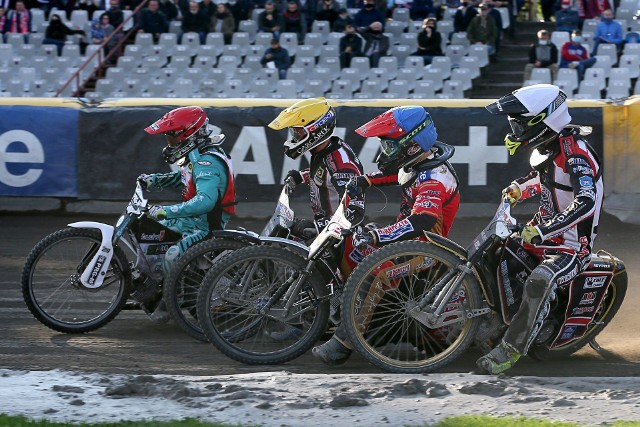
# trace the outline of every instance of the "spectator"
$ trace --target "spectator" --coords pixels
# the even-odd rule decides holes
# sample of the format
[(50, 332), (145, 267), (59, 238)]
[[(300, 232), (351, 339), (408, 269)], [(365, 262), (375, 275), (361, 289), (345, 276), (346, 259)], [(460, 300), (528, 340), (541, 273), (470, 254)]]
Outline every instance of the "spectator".
[[(99, 18), (92, 21), (91, 30), (91, 40), (93, 44), (101, 44), (115, 32), (115, 28), (110, 24), (108, 12), (103, 12)], [(119, 34), (115, 34), (107, 43), (104, 47), (104, 52), (105, 58), (116, 46), (120, 40)], [(112, 64), (116, 63), (115, 55), (108, 59), (108, 63)]]
[(5, 10), (1, 5), (0, 7), (0, 40), (4, 41), (5, 28), (6, 24), (6, 17)]
[(344, 30), (345, 35), (340, 39), (339, 44), (340, 58), (341, 68), (350, 67), (351, 59), (355, 57), (363, 56), (363, 39), (356, 31), (355, 27), (351, 24), (347, 24), (345, 31)]
[(234, 31), (236, 27), (235, 20), (226, 3), (217, 3), (216, 13), (212, 17), (210, 23), (209, 31), (223, 33), (225, 44), (231, 44)]
[(159, 9), (165, 16), (169, 22), (173, 21), (177, 19), (179, 13), (176, 4), (171, 0), (159, 0)]
[(275, 68), (279, 70), (279, 79), (286, 79), (287, 71), (291, 64), (291, 59), (288, 52), (285, 48), (281, 47), (278, 39), (275, 38), (271, 40), (271, 47), (266, 50), (264, 55), (261, 60), (261, 64), (269, 68)]
[(531, 78), (532, 70), (535, 68), (550, 68), (552, 75), (552, 80), (555, 80), (557, 76), (558, 65), (558, 49), (550, 40), (550, 33), (546, 30), (539, 30), (537, 34), (538, 40), (530, 46), (529, 53), (529, 63), (525, 66), (524, 75), (525, 82)]
[(584, 19), (595, 19), (602, 16), (605, 10), (611, 9), (611, 5), (609, 0), (579, 0), (584, 10)]
[(480, 14), (474, 17), (467, 30), (467, 37), (472, 44), (480, 44), (488, 46), (489, 54), (492, 55), (495, 53), (495, 42), (497, 34), (497, 27), (494, 19), (489, 16), (489, 7), (485, 4), (481, 3), (479, 6)]
[(580, 20), (579, 13), (571, 8), (571, 0), (561, 0), (561, 9), (555, 13), (556, 31), (565, 31), (570, 33), (579, 28), (580, 24)]
[(283, 25), (284, 32), (296, 33), (298, 37), (299, 42), (303, 42), (307, 29), (307, 23), (305, 18), (302, 13), (298, 10), (299, 6), (296, 0), (288, 0), (287, 6), (287, 10), (283, 13), (283, 17), (284, 27)]
[(116, 29), (121, 25), (124, 20), (124, 14), (120, 6), (120, 0), (109, 0), (109, 9), (104, 13), (107, 13), (109, 17), (109, 23)]
[(335, 21), (332, 26), (332, 32), (344, 32), (347, 25), (355, 25), (354, 21), (346, 8), (341, 8), (338, 12), (338, 17)]
[[(90, 18), (97, 9), (98, 11), (98, 6), (99, 2), (92, 0), (78, 0), (77, 5), (77, 9), (80, 10), (86, 10), (88, 14)], [(68, 2), (67, 4), (71, 3), (72, 2)], [(71, 14), (71, 12), (68, 13)]]
[(272, 33), (274, 38), (278, 40), (282, 30), (283, 32), (284, 23), (282, 15), (276, 11), (274, 0), (266, 0), (264, 11), (261, 12), (258, 17), (258, 27), (259, 31)]
[(423, 20), (428, 17), (435, 15), (435, 10), (433, 0), (413, 0), (410, 7), (410, 19), (416, 21)]
[[(201, 0), (199, 3), (200, 8), (205, 14), (209, 20), (213, 17), (217, 10), (217, 4), (215, 3), (211, 0)], [(217, 3), (220, 4), (222, 3)]]
[(503, 22), (501, 13), (495, 8), (495, 2), (492, 0), (485, 0), (484, 2), (489, 8), (489, 16), (493, 18), (496, 24), (497, 31), (496, 34), (495, 45), (496, 53), (499, 51), (501, 40)]
[(611, 9), (607, 9), (602, 14), (601, 19), (596, 28), (594, 36), (594, 43), (592, 52), (592, 56), (596, 55), (599, 44), (615, 44), (619, 51), (623, 44), (623, 32), (620, 23), (613, 20), (613, 13)]
[(185, 33), (191, 33), (189, 32), (197, 33), (201, 44), (205, 44), (206, 35), (209, 29), (209, 21), (204, 11), (201, 11), (199, 5), (196, 1), (190, 1), (188, 12), (183, 15), (181, 28), (182, 32), (179, 36), (179, 43), (182, 43), (182, 38)]
[(574, 30), (571, 35), (571, 41), (564, 43), (561, 49), (561, 53), (560, 68), (572, 68), (577, 70), (579, 80), (582, 80), (584, 76), (585, 70), (593, 66), (596, 62), (596, 58), (590, 56), (587, 48), (582, 45), (582, 38), (580, 30)]
[(476, 9), (467, 1), (463, 1), (454, 16), (454, 32), (466, 32), (470, 24), (473, 19), (478, 13)]
[(555, 0), (541, 0), (539, 1), (543, 19), (544, 22), (551, 22), (551, 17), (553, 16), (554, 10), (554, 6)]
[(14, 33), (23, 34), (25, 43), (28, 43), (28, 36), (32, 31), (32, 13), (25, 7), (25, 3), (21, 0), (16, 1), (14, 10), (9, 9), (6, 17), (4, 31), (5, 35), (9, 33)]
[(381, 22), (373, 22), (367, 31), (362, 34), (365, 40), (365, 46), (363, 50), (365, 56), (369, 57), (371, 67), (377, 67), (381, 56), (386, 56), (390, 45), (390, 41), (388, 37), (382, 33), (383, 26)]
[(154, 43), (158, 43), (161, 34), (169, 31), (169, 22), (166, 16), (159, 9), (159, 0), (149, 0), (146, 8), (142, 10), (140, 15), (138, 32), (152, 34)]
[(239, 26), (240, 21), (249, 19), (249, 13), (251, 5), (249, 0), (231, 0), (227, 2), (227, 4), (229, 9), (233, 16), (235, 25), (235, 31), (237, 31)]
[(443, 52), (441, 47), (442, 39), (441, 33), (436, 30), (436, 18), (428, 18), (423, 21), (423, 29), (417, 34), (417, 51), (411, 54), (413, 55), (422, 57), (425, 65), (430, 65), (434, 56), (443, 56)]
[(316, 13), (315, 20), (324, 21), (329, 21), (329, 28), (333, 28), (334, 24), (338, 18), (340, 12), (338, 11), (340, 10), (337, 3), (333, 0), (323, 0), (321, 7)]
[(58, 56), (62, 54), (63, 47), (66, 43), (67, 35), (79, 34), (86, 35), (85, 30), (74, 30), (65, 25), (58, 14), (52, 14), (49, 21), (49, 24), (45, 32), (45, 37), (42, 44), (52, 44), (57, 46)]
[[(364, 4), (362, 8), (358, 11), (354, 17), (354, 23), (358, 31), (367, 31), (372, 23), (376, 22), (381, 23), (385, 22), (385, 17), (383, 13), (379, 10), (375, 8), (375, 0), (364, 0)], [(383, 25), (382, 29), (383, 31), (384, 27)]]

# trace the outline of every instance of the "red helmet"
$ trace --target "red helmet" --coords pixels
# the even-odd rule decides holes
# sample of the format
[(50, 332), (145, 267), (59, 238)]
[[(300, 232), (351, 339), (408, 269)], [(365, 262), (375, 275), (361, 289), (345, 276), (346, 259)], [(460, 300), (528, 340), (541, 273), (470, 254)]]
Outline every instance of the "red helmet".
[(167, 145), (163, 150), (164, 159), (169, 163), (173, 163), (182, 158), (208, 140), (211, 130), (208, 124), (208, 119), (204, 111), (201, 107), (193, 106), (187, 107), (180, 107), (169, 112), (161, 118), (146, 128), (145, 131), (150, 134), (158, 134), (163, 133), (167, 139)]

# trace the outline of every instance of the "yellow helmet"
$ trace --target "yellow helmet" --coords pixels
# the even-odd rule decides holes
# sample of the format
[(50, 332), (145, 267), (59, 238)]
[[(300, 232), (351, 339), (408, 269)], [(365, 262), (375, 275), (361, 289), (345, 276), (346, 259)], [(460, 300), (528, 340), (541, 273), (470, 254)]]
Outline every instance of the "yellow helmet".
[(310, 150), (326, 141), (332, 134), (336, 125), (336, 114), (334, 109), (329, 104), (324, 97), (301, 100), (281, 112), (268, 126), (275, 130), (280, 130), (288, 127), (290, 138), (284, 144), (286, 155), (293, 159), (300, 157), (303, 153)]

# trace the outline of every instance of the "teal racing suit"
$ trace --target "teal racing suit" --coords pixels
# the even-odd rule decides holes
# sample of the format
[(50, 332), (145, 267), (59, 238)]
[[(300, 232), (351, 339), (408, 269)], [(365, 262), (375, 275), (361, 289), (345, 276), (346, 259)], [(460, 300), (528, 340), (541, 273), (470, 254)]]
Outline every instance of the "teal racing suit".
[(175, 245), (171, 246), (166, 252), (163, 264), (163, 271), (165, 278), (179, 256), (196, 243), (206, 238), (212, 230), (224, 229), (230, 218), (235, 212), (235, 189), (231, 161), (221, 148), (209, 147), (191, 151), (178, 170), (167, 173), (151, 174), (152, 182), (150, 189), (173, 188), (183, 187), (183, 202), (161, 207), (167, 212), (167, 218), (159, 223), (182, 235), (182, 239)]

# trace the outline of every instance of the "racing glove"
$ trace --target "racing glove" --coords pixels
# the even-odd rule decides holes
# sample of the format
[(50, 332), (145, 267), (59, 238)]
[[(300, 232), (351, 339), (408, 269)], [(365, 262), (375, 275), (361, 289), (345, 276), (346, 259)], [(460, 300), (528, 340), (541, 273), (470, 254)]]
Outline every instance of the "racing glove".
[(291, 228), (291, 233), (306, 240), (315, 237), (318, 233), (314, 221), (308, 219), (298, 218), (294, 218), (294, 222)]
[(167, 213), (165, 209), (161, 206), (153, 205), (151, 205), (148, 210), (148, 216), (154, 219), (159, 221), (163, 220), (167, 218)]
[(289, 194), (292, 193), (296, 186), (304, 182), (304, 179), (301, 172), (297, 170), (289, 170), (285, 177), (285, 184), (287, 184), (287, 191)]
[(354, 233), (352, 239), (353, 244), (356, 248), (360, 249), (365, 247), (369, 245), (375, 246), (377, 242), (376, 236), (370, 231), (359, 231)]
[(531, 244), (537, 244), (541, 242), (541, 237), (536, 227), (530, 226), (525, 226), (521, 232), (521, 237), (523, 242)]
[(516, 205), (521, 196), (521, 192), (517, 184), (513, 183), (501, 191), (502, 195), (509, 203), (512, 207)]
[(149, 174), (142, 174), (137, 177), (137, 181), (141, 186), (143, 190), (145, 190), (149, 191), (153, 186), (153, 176)]
[(370, 182), (366, 176), (365, 175), (354, 177), (350, 179), (346, 187), (348, 195), (352, 198), (360, 196), (364, 193), (365, 190), (371, 186)]

